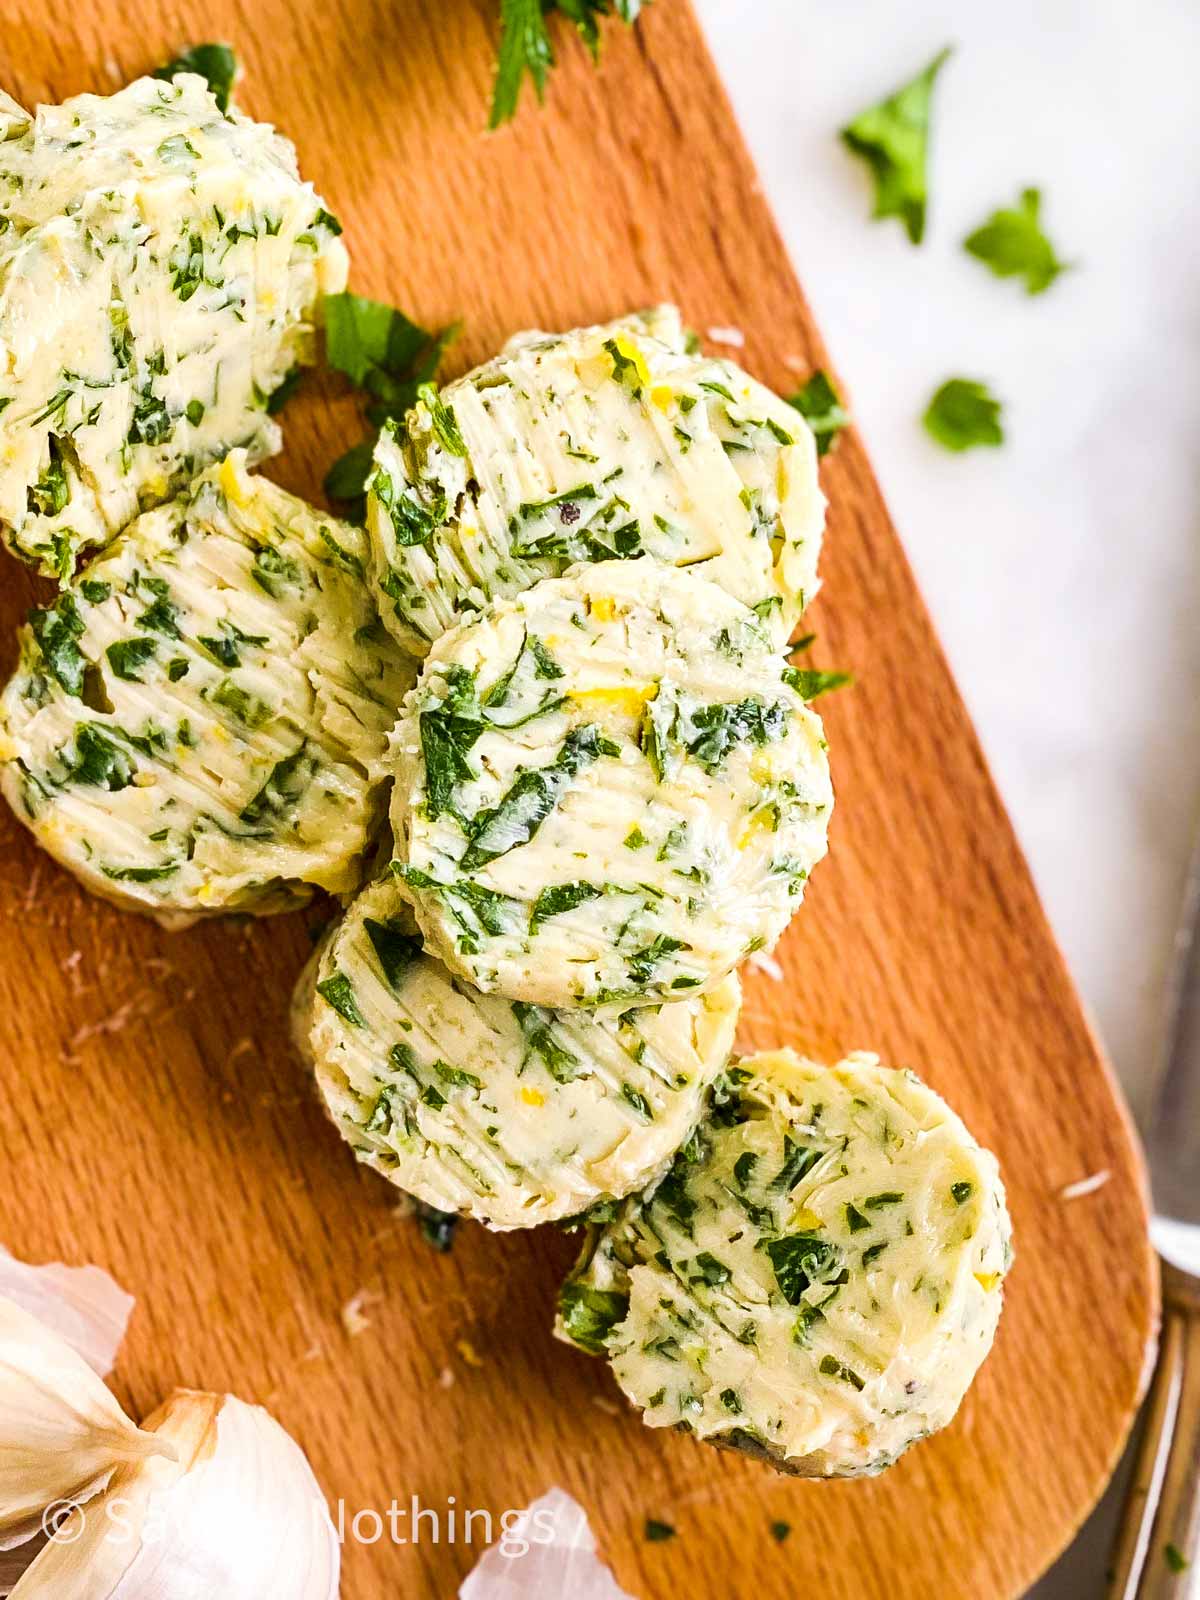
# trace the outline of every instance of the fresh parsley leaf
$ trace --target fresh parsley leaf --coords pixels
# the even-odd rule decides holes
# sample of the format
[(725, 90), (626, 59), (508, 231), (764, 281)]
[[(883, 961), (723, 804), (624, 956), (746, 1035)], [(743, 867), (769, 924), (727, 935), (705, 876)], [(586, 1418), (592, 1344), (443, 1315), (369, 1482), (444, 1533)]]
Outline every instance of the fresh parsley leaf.
[(231, 47), (222, 43), (207, 43), (194, 46), (181, 52), (176, 58), (153, 72), (155, 79), (171, 80), (177, 73), (195, 73), (205, 79), (221, 112), (227, 112), (238, 71), (236, 57)]
[(1057, 258), (1053, 245), (1042, 230), (1039, 216), (1041, 196), (1037, 187), (1022, 190), (1016, 208), (999, 208), (964, 240), (964, 249), (987, 266), (998, 277), (1023, 277), (1027, 293), (1032, 295), (1044, 292), (1068, 266)]
[[(326, 361), (368, 395), (367, 420), (377, 430), (390, 419), (400, 417), (416, 403), (421, 387), (432, 382), (445, 350), (459, 332), (461, 324), (454, 322), (435, 333), (426, 329), (395, 308), (348, 292), (324, 297)], [(353, 447), (335, 462), (325, 477), (325, 492), (333, 499), (355, 502), (354, 514), (361, 514), (375, 441), (375, 436)]]
[(599, 1289), (583, 1283), (567, 1281), (560, 1290), (559, 1311), (564, 1331), (572, 1341), (591, 1354), (602, 1354), (607, 1340), (614, 1327), (627, 1315), (630, 1297), (617, 1292)]
[(352, 447), (336, 460), (326, 473), (323, 486), (326, 494), (332, 499), (347, 501), (362, 501), (365, 496), (367, 479), (371, 471), (373, 455), (373, 441), (366, 440)]
[[(304, 370), (297, 364), (291, 368), (268, 397), (266, 403), (266, 412), (272, 416), (277, 415), (303, 382)], [(188, 407), (189, 420), (200, 420), (191, 416), (191, 405)], [(204, 415), (202, 406), (200, 416)]]
[(324, 296), (326, 358), (329, 365), (349, 378), (356, 386), (370, 389), (373, 382), (379, 384), (378, 374), (394, 379), (408, 373), (417, 359), (435, 337), (396, 308), (349, 292)]
[(922, 420), (926, 430), (935, 440), (949, 450), (959, 452), (978, 446), (999, 446), (1005, 440), (1001, 422), (1002, 406), (982, 382), (961, 378), (952, 378), (941, 385), (932, 398)]
[(886, 99), (866, 109), (840, 132), (846, 146), (869, 164), (876, 184), (875, 219), (900, 216), (913, 244), (919, 244), (924, 236), (927, 195), (927, 159), (932, 93), (937, 75), (952, 51), (946, 47), (915, 78)]
[(823, 369), (818, 369), (797, 392), (788, 398), (788, 403), (800, 412), (807, 421), (815, 439), (819, 458), (825, 456), (833, 446), (839, 433), (849, 425), (851, 420), (831, 379)]

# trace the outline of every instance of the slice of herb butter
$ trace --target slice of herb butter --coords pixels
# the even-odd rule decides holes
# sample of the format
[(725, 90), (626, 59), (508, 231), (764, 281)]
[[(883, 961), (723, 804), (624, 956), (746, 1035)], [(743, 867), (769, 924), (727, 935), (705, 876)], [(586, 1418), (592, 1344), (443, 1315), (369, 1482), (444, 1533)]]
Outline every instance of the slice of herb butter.
[(581, 1011), (553, 1012), (478, 993), (421, 950), (416, 924), (389, 879), (363, 892), (312, 962), (297, 988), (293, 1027), (302, 1052), (313, 1062), (326, 1107), (360, 1159), (430, 1206), (468, 1214), (496, 1229), (524, 1227), (575, 1215), (602, 1201), (624, 1196), (659, 1178), (698, 1122), (710, 1084), (728, 1061), (739, 1007), (739, 985), (733, 975), (706, 995), (603, 1019)]
[(220, 911), (274, 912), (304, 901), (312, 884), (339, 893), (356, 888), (382, 805), (386, 733), (416, 673), (381, 626), (363, 576), (365, 537), (245, 470), (244, 456), (238, 451), (197, 479), (190, 493), (135, 520), (48, 609), (34, 610), (21, 634), (19, 666), (0, 698), (0, 789), (42, 845), (94, 892), (178, 926)]
[(991, 1345), (1002, 1305), (1001, 1283), (1011, 1261), (1010, 1226), (998, 1165), (940, 1098), (910, 1073), (886, 1069), (873, 1055), (855, 1054), (831, 1069), (780, 1051), (742, 1059), (716, 1084), (712, 1115), (649, 1197), (628, 1203), (613, 1222), (592, 1232), (583, 1258), (561, 1292), (558, 1336), (607, 1356), (619, 1384), (651, 1427), (675, 1426), (806, 1477), (875, 1474), (951, 1420)]
[(400, 642), (415, 653), (491, 599), (514, 596), (542, 577), (559, 575), (572, 563), (652, 554), (669, 563), (695, 567), (759, 613), (781, 642), (814, 592), (824, 513), (813, 435), (795, 409), (728, 361), (688, 353), (673, 307), (560, 336), (522, 333), (496, 358), (436, 393), (429, 391), (400, 425), (384, 428), (368, 483), (368, 520), (381, 613)]
[(647, 558), (579, 567), (562, 579), (545, 579), (516, 599), (497, 603), (435, 644), (391, 738), (397, 778), (391, 811), (398, 873), (430, 947), (451, 969), (484, 991), (545, 1006), (649, 1005), (713, 987), (749, 953), (772, 948), (801, 899), (808, 874), (825, 853), (832, 793), (821, 723), (792, 686), (792, 675), (759, 617), (705, 578)]
[(0, 537), (18, 556), (65, 580), (79, 553), (103, 545), (134, 516), (182, 491), (198, 469), (239, 445), (256, 461), (280, 448), (271, 402), (296, 367), (313, 359), (313, 317), (324, 293), (344, 288), (348, 264), (338, 225), (311, 186), (298, 179), (294, 148), (271, 128), (231, 110), (222, 114), (201, 76), (186, 73), (170, 81), (141, 78), (110, 97), (82, 95), (9, 123), (0, 154)]

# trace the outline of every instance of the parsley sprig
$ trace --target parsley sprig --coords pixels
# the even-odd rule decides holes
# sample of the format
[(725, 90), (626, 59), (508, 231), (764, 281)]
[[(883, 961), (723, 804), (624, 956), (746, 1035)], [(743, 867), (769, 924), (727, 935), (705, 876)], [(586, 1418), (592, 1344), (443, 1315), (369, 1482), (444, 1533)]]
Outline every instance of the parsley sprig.
[(548, 73), (555, 63), (555, 55), (546, 20), (549, 13), (555, 10), (571, 20), (596, 62), (600, 46), (599, 18), (615, 14), (631, 25), (639, 14), (644, 0), (500, 0), (500, 39), (489, 126), (493, 130), (514, 117), (526, 73), (531, 78), (539, 101), (543, 100)]
[(227, 44), (215, 42), (195, 45), (184, 50), (170, 62), (154, 71), (153, 76), (158, 79), (169, 80), (179, 73), (197, 74), (205, 79), (220, 111), (227, 112), (239, 70), (234, 50)]
[(337, 459), (325, 477), (325, 492), (333, 499), (349, 502), (350, 515), (361, 516), (377, 431), (390, 419), (403, 417), (435, 375), (443, 355), (460, 331), (461, 323), (454, 322), (433, 333), (393, 307), (349, 292), (324, 297), (326, 363), (346, 376), (369, 397), (365, 416), (373, 431), (370, 436)]

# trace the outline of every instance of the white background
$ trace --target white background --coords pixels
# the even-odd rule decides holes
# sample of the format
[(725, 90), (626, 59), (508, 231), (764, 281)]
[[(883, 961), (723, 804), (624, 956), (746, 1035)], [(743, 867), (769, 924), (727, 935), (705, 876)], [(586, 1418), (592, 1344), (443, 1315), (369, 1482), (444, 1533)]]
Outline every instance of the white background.
[[(1200, 799), (1200, 136), (1197, 130), (1200, 12), (1193, 0), (890, 0), (697, 0), (698, 9), (802, 281), (823, 331), (1061, 942), (1136, 1109), (1143, 1110), (1158, 1048), (1163, 985)], [(838, 144), (836, 133), (857, 111), (904, 83), (948, 42), (957, 46), (936, 87), (928, 231), (915, 249), (896, 220), (869, 222), (872, 189), (866, 169)], [(960, 249), (964, 235), (1028, 184), (1043, 189), (1043, 221), (1061, 256), (1079, 264), (1043, 295), (1031, 299), (1016, 280), (998, 280)], [(956, 457), (937, 448), (918, 425), (930, 393), (949, 375), (983, 378), (1005, 402), (1006, 446)], [(1038, 1595), (1085, 1600), (1101, 1594), (1106, 1527)]]

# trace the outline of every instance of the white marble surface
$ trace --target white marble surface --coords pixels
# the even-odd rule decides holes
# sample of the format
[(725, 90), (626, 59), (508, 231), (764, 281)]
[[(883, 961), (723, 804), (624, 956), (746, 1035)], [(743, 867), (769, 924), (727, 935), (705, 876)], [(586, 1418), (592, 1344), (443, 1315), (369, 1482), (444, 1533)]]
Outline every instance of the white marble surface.
[[(1195, 126), (1200, 14), (1193, 0), (910, 0), (904, 7), (887, 0), (697, 0), (699, 11), (801, 278), (846, 386), (886, 494), (1066, 953), (1136, 1109), (1144, 1107), (1159, 1038), (1162, 983), (1200, 801), (1200, 146)], [(929, 224), (923, 246), (914, 250), (896, 221), (870, 223), (870, 178), (835, 136), (856, 111), (895, 88), (949, 42), (957, 47), (937, 86)], [(959, 248), (964, 234), (1030, 183), (1043, 189), (1043, 219), (1061, 255), (1080, 264), (1040, 298), (992, 275)], [(984, 378), (1006, 402), (1006, 446), (953, 457), (926, 439), (918, 420), (932, 390), (949, 375)], [(1035, 1592), (1042, 1600), (1089, 1600), (1100, 1593), (1111, 1506), (1064, 1565)]]
[[(1192, 0), (1011, 0), (849, 0), (699, 0), (699, 11), (797, 268), (845, 383), (895, 517), (1072, 967), (1136, 1104), (1155, 1048), (1162, 978), (1193, 828), (1200, 816), (1200, 149), (1194, 121), (1200, 14)], [(868, 222), (871, 188), (865, 168), (840, 146), (835, 132), (860, 108), (896, 87), (949, 41), (957, 47), (937, 86), (929, 223), (923, 247), (912, 248), (897, 221)], [(1028, 183), (1043, 188), (1043, 215), (1060, 254), (1081, 264), (1039, 298), (994, 277), (959, 248), (964, 234)], [(917, 420), (937, 383), (954, 374), (985, 378), (1006, 402), (1007, 445), (954, 457), (927, 439)]]

